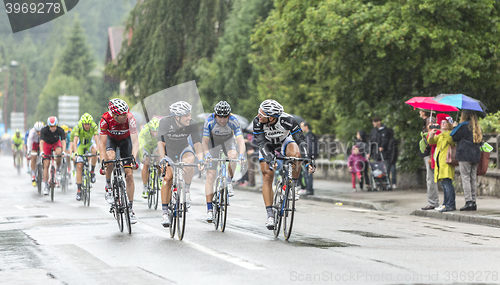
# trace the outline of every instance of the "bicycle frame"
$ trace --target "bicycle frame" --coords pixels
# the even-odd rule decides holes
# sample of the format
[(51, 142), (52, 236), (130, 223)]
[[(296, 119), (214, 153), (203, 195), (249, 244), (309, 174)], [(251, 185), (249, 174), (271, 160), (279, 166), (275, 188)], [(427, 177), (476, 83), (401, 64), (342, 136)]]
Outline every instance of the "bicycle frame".
[(89, 158), (96, 156), (98, 155), (96, 154), (91, 154), (87, 152), (85, 154), (80, 156), (83, 158), (82, 177), (82, 189), (81, 193), (83, 197), (82, 198), (84, 205), (90, 206), (90, 194), (91, 182), (89, 164)]
[(156, 211), (158, 204), (160, 189), (160, 179), (158, 173), (158, 162), (159, 154), (146, 154), (144, 158), (149, 158), (148, 181), (147, 188), (148, 186), (148, 207), (150, 210), (154, 203), (154, 208)]

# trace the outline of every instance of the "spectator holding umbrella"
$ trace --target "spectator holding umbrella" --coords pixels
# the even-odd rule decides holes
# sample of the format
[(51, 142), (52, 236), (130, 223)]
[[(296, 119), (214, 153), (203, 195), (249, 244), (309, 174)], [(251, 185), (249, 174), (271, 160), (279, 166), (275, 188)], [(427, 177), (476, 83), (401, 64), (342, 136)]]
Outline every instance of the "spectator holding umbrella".
[(457, 142), (456, 158), (459, 162), (462, 185), (464, 191), (465, 205), (459, 211), (473, 211), (477, 210), (476, 200), (477, 190), (477, 169), (481, 154), (480, 151), (480, 144), (482, 140), (482, 131), (478, 123), (478, 118), (474, 111), (468, 110), (462, 110), (460, 124), (452, 130), (451, 134), (453, 141)]
[(444, 204), (436, 209), (441, 212), (453, 211), (456, 210), (455, 197), (455, 190), (453, 185), (453, 181), (455, 174), (455, 168), (453, 165), (446, 163), (446, 158), (449, 147), (454, 143), (450, 135), (453, 121), (452, 117), (446, 114), (441, 113), (437, 115), (437, 121), (441, 127), (441, 133), (436, 137), (437, 129), (431, 129), (429, 132), (429, 136), (428, 140), (429, 144), (437, 144), (437, 146), (434, 155), (436, 163), (436, 167), (434, 171), (434, 179), (436, 183), (440, 182), (444, 192)]

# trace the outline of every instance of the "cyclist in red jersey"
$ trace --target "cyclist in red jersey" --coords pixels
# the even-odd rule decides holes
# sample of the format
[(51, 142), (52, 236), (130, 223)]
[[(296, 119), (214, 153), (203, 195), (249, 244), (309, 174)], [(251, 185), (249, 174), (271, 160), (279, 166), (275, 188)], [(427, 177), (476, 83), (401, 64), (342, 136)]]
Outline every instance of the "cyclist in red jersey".
[[(63, 150), (66, 148), (66, 144), (64, 130), (58, 126), (58, 119), (54, 116), (50, 116), (47, 121), (47, 125), (41, 129), (40, 142), (41, 156), (43, 159), (43, 180), (45, 183), (44, 195), (49, 195), (49, 185), (48, 181), (49, 177), (49, 169), (50, 159), (47, 155), (51, 155), (53, 150), (56, 155), (65, 155)], [(60, 172), (61, 162), (61, 157), (57, 157), (56, 160), (57, 167), (56, 174), (56, 178), (59, 182), (61, 178)]]
[[(116, 154), (116, 149), (119, 149), (121, 158), (133, 157), (133, 155), (138, 153), (139, 144), (135, 118), (129, 112), (129, 108), (126, 102), (118, 98), (114, 98), (109, 101), (108, 106), (109, 111), (103, 114), (100, 123), (100, 157), (101, 161), (115, 160)], [(137, 219), (132, 209), (135, 186), (132, 173), (133, 169), (139, 168), (136, 161), (132, 166), (132, 159), (124, 161), (124, 169), (125, 175), (127, 196), (129, 197), (129, 206), (130, 220), (132, 224), (137, 223)], [(113, 164), (109, 162), (106, 166), (102, 163), (101, 168), (101, 174), (106, 174), (105, 198), (108, 203), (112, 204), (114, 200), (112, 193), (111, 180), (111, 175), (113, 171)]]

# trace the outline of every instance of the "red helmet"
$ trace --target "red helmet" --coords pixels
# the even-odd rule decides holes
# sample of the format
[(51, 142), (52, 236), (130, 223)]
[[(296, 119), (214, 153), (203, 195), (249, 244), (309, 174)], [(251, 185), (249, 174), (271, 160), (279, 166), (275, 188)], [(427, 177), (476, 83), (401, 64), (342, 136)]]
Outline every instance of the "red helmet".
[(129, 110), (129, 108), (127, 104), (124, 100), (117, 98), (113, 98), (115, 99), (111, 99), (108, 104), (108, 108), (113, 114), (120, 115), (127, 114)]
[(56, 126), (58, 125), (58, 121), (57, 117), (53, 116), (52, 116), (50, 117), (49, 117), (47, 121), (47, 125), (53, 127), (51, 126)]

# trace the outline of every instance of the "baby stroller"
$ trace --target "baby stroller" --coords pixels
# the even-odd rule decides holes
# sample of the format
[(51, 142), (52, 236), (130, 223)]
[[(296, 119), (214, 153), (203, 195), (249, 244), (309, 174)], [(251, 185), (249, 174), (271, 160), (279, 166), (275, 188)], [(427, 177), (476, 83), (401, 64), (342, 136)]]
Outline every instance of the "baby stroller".
[[(371, 175), (372, 187), (371, 191), (383, 191), (392, 190), (387, 171), (383, 159), (383, 155), (381, 154), (380, 153), (382, 161), (374, 162), (369, 162), (370, 170)], [(367, 190), (370, 191), (370, 189)]]

